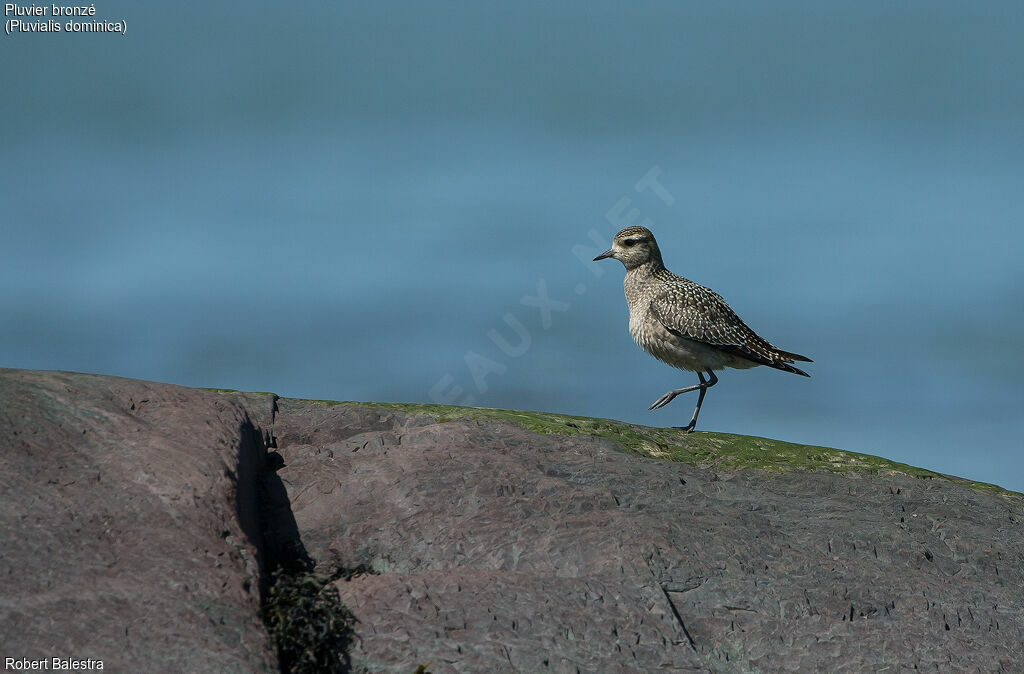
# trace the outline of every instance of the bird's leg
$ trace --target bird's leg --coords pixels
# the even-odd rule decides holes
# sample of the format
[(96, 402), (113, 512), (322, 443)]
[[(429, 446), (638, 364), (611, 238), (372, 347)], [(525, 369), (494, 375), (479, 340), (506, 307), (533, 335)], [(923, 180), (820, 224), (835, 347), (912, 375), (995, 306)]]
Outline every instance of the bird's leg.
[(702, 374), (698, 373), (701, 384), (678, 389), (670, 390), (649, 406), (649, 410), (658, 409), (665, 406), (671, 402), (676, 396), (696, 390), (706, 388), (705, 382)]
[[(706, 385), (701, 388), (696, 406), (691, 420), (687, 426), (680, 429), (692, 433), (695, 428), (700, 409), (707, 389), (716, 384), (718, 380), (717, 377), (712, 370), (707, 370), (710, 378)], [(704, 380), (700, 373), (698, 374), (702, 384), (704, 384)]]
[(697, 404), (692, 418), (689, 424), (685, 427), (677, 427), (681, 430), (691, 432), (695, 427), (698, 415), (707, 389), (714, 385), (719, 381), (713, 371), (708, 370), (710, 379), (706, 380), (701, 372), (697, 372), (700, 383), (698, 385), (672, 390), (665, 394), (649, 407), (651, 410), (663, 407), (669, 403), (678, 395), (696, 390), (700, 391)]

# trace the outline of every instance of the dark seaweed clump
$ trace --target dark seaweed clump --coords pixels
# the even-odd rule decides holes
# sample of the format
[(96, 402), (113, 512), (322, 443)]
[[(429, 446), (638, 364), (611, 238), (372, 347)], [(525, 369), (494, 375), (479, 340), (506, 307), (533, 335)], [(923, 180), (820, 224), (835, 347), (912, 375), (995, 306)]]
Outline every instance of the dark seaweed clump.
[(345, 673), (351, 671), (348, 650), (353, 638), (355, 618), (343, 604), (333, 583), (334, 577), (309, 570), (281, 567), (272, 573), (263, 608), (264, 622), (277, 647), (281, 671), (293, 674), (318, 673)]

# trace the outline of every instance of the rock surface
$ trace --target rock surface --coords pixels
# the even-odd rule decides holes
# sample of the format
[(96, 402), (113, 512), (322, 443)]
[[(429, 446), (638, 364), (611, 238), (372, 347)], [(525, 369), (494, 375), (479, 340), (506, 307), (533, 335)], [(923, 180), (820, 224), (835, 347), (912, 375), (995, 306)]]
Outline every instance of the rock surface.
[[(259, 615), (259, 575), (255, 549), (241, 523), (259, 526), (241, 500), (256, 498), (252, 489), (256, 450), (244, 408), (209, 392), (126, 379), (65, 373), (0, 370), (0, 650), (0, 658), (102, 660), (106, 672), (277, 671), (277, 660)], [(251, 486), (239, 490), (239, 479)]]
[(585, 436), (536, 435), (512, 423), (460, 419), (442, 424), (380, 408), (280, 400), (275, 429), (294, 516), (310, 556), (327, 567), (369, 566), (379, 573), (336, 582), (344, 600), (359, 620), (353, 662), (375, 671), (409, 671), (429, 661), (433, 671), (879, 671), (885, 669), (1014, 671), (1024, 659), (1024, 510), (1020, 498), (982, 493), (956, 483), (897, 475), (840, 475), (816, 471), (771, 475), (756, 470), (727, 473), (623, 453), (612, 441)]
[[(431, 672), (802, 671), (1015, 671), (1024, 659), (1024, 500), (1022, 496), (896, 473), (770, 472), (699, 467), (627, 452), (612, 440), (587, 434), (542, 434), (496, 419), (447, 419), (381, 406), (278, 399), (270, 394), (215, 393), (108, 377), (0, 370), (0, 571), (5, 583), (0, 615), (0, 657), (101, 657), (113, 671), (267, 671), (278, 665), (259, 616), (258, 563), (300, 549), (328, 574), (357, 621), (349, 660), (355, 670), (410, 672), (428, 663)], [(284, 463), (275, 474), (265, 470), (261, 437), (273, 438)]]

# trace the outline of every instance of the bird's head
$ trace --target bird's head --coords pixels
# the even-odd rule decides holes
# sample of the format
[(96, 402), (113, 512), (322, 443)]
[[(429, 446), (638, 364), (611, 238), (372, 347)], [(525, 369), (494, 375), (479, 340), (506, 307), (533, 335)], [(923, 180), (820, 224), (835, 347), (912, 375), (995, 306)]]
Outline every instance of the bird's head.
[(611, 248), (593, 259), (595, 261), (608, 258), (613, 258), (622, 262), (628, 271), (655, 260), (660, 265), (662, 260), (660, 251), (651, 231), (644, 227), (638, 226), (631, 226), (623, 229), (615, 235)]

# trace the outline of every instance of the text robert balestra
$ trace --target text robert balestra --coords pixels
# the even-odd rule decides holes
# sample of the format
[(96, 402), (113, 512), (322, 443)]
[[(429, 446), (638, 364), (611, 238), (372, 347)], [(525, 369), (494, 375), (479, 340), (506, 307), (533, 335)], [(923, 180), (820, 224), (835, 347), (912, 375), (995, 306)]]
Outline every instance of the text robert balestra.
[(90, 658), (85, 659), (56, 657), (37, 659), (5, 657), (4, 662), (5, 670), (28, 671), (37, 671), (41, 670), (58, 671), (91, 670), (104, 670), (104, 665), (102, 660)]

